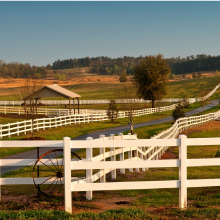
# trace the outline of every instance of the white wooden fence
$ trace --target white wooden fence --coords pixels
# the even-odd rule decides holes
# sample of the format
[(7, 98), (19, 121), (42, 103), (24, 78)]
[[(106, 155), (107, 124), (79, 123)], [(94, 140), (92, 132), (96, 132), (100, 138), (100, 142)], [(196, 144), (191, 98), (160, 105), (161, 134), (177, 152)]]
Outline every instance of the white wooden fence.
[[(15, 135), (19, 136), (21, 133), (25, 134), (32, 131), (32, 129), (36, 131), (43, 130), (50, 128), (55, 128), (72, 124), (89, 123), (100, 121), (105, 121), (109, 119), (105, 111), (104, 113), (90, 114), (86, 114), (68, 115), (57, 117), (51, 118), (47, 118), (35, 119), (33, 125), (31, 120), (27, 120), (20, 122), (11, 123), (5, 124), (0, 125), (0, 140), (4, 137), (11, 137), (11, 135)], [(171, 128), (166, 131), (164, 131), (157, 135), (158, 138), (170, 138), (175, 137), (183, 130), (193, 126), (197, 126), (203, 123), (214, 120), (220, 116), (219, 110), (218, 112), (205, 115), (188, 117), (177, 120)], [(153, 108), (149, 108), (140, 110), (136, 110), (132, 113), (136, 116), (140, 116), (157, 112), (161, 112), (170, 110), (175, 109), (176, 104), (171, 105), (163, 107)], [(121, 111), (117, 114), (119, 118), (125, 118), (130, 113)]]
[[(44, 115), (50, 117), (66, 115), (69, 115), (74, 114), (74, 109), (68, 110), (70, 109), (52, 108), (37, 108), (37, 114), (40, 115)], [(0, 113), (7, 114), (19, 114), (17, 115), (25, 114), (25, 109), (22, 107), (0, 106)], [(80, 109), (79, 112), (79, 114), (88, 114), (99, 113), (103, 113), (107, 112), (105, 110), (87, 109)], [(78, 114), (78, 109), (76, 109), (75, 112), (75, 114)]]
[[(73, 141), (67, 137), (62, 141), (0, 141), (0, 147), (55, 147), (64, 148), (64, 161), (65, 183), (65, 211), (72, 213), (72, 205), (71, 192), (78, 191), (86, 191), (86, 195), (87, 199), (92, 199), (92, 191), (113, 190), (153, 189), (166, 188), (179, 188), (179, 208), (187, 208), (187, 187), (201, 187), (220, 186), (220, 179), (187, 179), (187, 167), (208, 166), (219, 166), (220, 162), (220, 158), (200, 159), (187, 159), (187, 146), (195, 146), (214, 145), (220, 145), (220, 138), (188, 138), (183, 135), (176, 139), (138, 139), (134, 136), (130, 137), (134, 140), (122, 140), (122, 134), (117, 137), (110, 136), (109, 138), (101, 137), (97, 140), (88, 139), (84, 141)], [(179, 167), (179, 180), (174, 180), (156, 181), (106, 182), (105, 176), (108, 172), (112, 172), (112, 178), (115, 179), (116, 175), (115, 169), (120, 169), (123, 173), (126, 168), (130, 170), (137, 169), (142, 169), (143, 171), (147, 168), (158, 168), (160, 167)], [(150, 147), (157, 148), (166, 148), (170, 146), (179, 146), (179, 159), (153, 160), (148, 155)], [(35, 159), (22, 159), (14, 160), (0, 159), (1, 166), (29, 166), (34, 165)], [(33, 184), (33, 178), (0, 178), (0, 185), (10, 185)], [(86, 149), (86, 158), (79, 161), (71, 161), (70, 153), (72, 149)], [(71, 170), (86, 170), (86, 178), (82, 179), (73, 179), (71, 176)], [(37, 184), (45, 183), (50, 185), (53, 179), (46, 177), (40, 177), (35, 180)], [(100, 148), (100, 155), (93, 157), (92, 153), (94, 148)], [(44, 163), (48, 165), (52, 165), (53, 161), (45, 159)], [(92, 175), (92, 169), (100, 169), (98, 173)], [(135, 151), (135, 156), (132, 158), (132, 151)], [(118, 161), (116, 155), (121, 155)], [(100, 178), (100, 183), (94, 182)], [(129, 159), (124, 159), (126, 154)], [(60, 166), (61, 159), (57, 162)], [(106, 148), (110, 148), (110, 151), (106, 151)], [(111, 161), (105, 161), (110, 158)]]
[[(71, 141), (70, 138), (64, 138), (65, 181), (65, 211), (72, 213), (72, 196), (71, 192), (78, 191), (86, 191), (86, 199), (92, 200), (92, 191), (113, 190), (124, 190), (147, 189), (172, 188), (179, 188), (179, 208), (187, 208), (187, 187), (199, 187), (220, 186), (220, 179), (187, 179), (187, 167), (206, 166), (219, 166), (220, 162), (220, 158), (202, 159), (187, 159), (187, 146), (210, 145), (220, 145), (220, 138), (188, 138), (183, 135), (176, 139), (160, 139), (124, 140), (92, 140), (91, 138), (86, 141)], [(147, 168), (158, 168), (161, 167), (179, 167), (179, 180), (151, 181), (113, 182), (106, 182), (104, 177), (106, 173), (116, 169), (133, 169), (133, 168), (145, 170)], [(149, 148), (149, 146), (165, 148), (171, 146), (179, 146), (179, 159), (160, 160), (154, 161), (145, 156), (148, 154), (142, 148)], [(86, 149), (87, 158), (80, 161), (71, 161), (70, 151), (75, 148)], [(71, 179), (71, 170), (86, 170), (86, 178), (72, 182)], [(95, 157), (92, 156), (92, 148), (98, 148), (103, 149), (101, 154)], [(92, 175), (92, 169), (102, 169), (96, 174)], [(136, 157), (130, 157), (132, 150), (136, 151)], [(123, 155), (130, 152), (128, 159), (124, 159)], [(116, 161), (116, 155), (120, 155), (120, 161)], [(111, 178), (116, 179), (116, 174), (114, 171)], [(105, 152), (105, 148), (110, 148), (110, 152)], [(100, 178), (100, 183), (93, 183)], [(111, 161), (107, 161), (105, 160), (111, 157)]]
[[(50, 128), (55, 128), (67, 125), (85, 123), (90, 123), (100, 121), (104, 121), (109, 120), (108, 115), (107, 117), (106, 111), (101, 111), (92, 114), (86, 111), (87, 113), (83, 114), (65, 115), (59, 117), (55, 117), (35, 119), (32, 124), (32, 120), (27, 120), (20, 122), (11, 123), (5, 124), (1, 124), (0, 127), (0, 140), (4, 137), (10, 137), (11, 135), (15, 135), (19, 136), (21, 132), (22, 133), (25, 134), (34, 130), (38, 131), (42, 129), (44, 130)], [(133, 112), (134, 116), (138, 116), (171, 110), (175, 109), (175, 108), (177, 104), (173, 104), (173, 105), (163, 107), (153, 108), (148, 108), (140, 110), (134, 110)], [(128, 116), (129, 112), (127, 111), (119, 111), (118, 114), (118, 118), (125, 118)], [(49, 110), (42, 109), (44, 110), (42, 111), (46, 113), (44, 114), (48, 114)], [(63, 113), (59, 108), (59, 114)]]

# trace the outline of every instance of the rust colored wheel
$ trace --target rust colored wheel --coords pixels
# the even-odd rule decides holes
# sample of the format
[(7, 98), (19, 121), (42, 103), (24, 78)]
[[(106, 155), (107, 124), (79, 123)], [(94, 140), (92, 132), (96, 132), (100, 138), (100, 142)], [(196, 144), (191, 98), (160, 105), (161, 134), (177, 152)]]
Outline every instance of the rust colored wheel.
[[(33, 168), (33, 180), (35, 185), (38, 190), (38, 194), (40, 193), (39, 192), (45, 196), (49, 197), (63, 195), (64, 189), (64, 158), (59, 158), (60, 155), (63, 155), (63, 149), (55, 149), (57, 150), (52, 150), (42, 154), (36, 162)], [(76, 154), (72, 152), (71, 153), (71, 158), (81, 160), (81, 158)], [(45, 178), (40, 183), (38, 182), (40, 178)], [(46, 165), (47, 161), (51, 163), (51, 165)]]

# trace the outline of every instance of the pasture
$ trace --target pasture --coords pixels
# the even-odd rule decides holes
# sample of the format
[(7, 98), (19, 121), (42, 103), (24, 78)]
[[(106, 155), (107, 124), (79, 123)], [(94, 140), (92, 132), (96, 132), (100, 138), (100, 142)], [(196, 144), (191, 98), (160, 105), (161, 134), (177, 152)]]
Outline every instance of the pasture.
[[(69, 215), (61, 210), (64, 210), (63, 198), (41, 198), (39, 201), (36, 197), (37, 191), (33, 186), (27, 186), (21, 186), (19, 193), (16, 189), (16, 186), (3, 186), (3, 201), (0, 205), (1, 212), (0, 217), (4, 216), (7, 219), (15, 219), (15, 216), (25, 216), (26, 220), (34, 215), (50, 219), (62, 216), (65, 216), (62, 218), (83, 219), (89, 218), (94, 219), (165, 219), (215, 219), (220, 217), (219, 200), (220, 194), (219, 187), (188, 188), (188, 209), (182, 211), (178, 209), (178, 189), (167, 189), (114, 191), (94, 192), (93, 201), (85, 200), (85, 192), (73, 194), (73, 210), (75, 214)], [(109, 174), (107, 180), (111, 182), (118, 181), (136, 181), (173, 180), (178, 179), (178, 168), (154, 168), (144, 172), (143, 171), (131, 173), (127, 171), (123, 174), (117, 173), (117, 180), (112, 180)], [(189, 129), (183, 132), (189, 137), (207, 137), (220, 136), (220, 121), (214, 121), (200, 126)], [(207, 167), (199, 168), (188, 168), (187, 175), (189, 179), (216, 178), (220, 178), (219, 173), (220, 167)], [(188, 158), (213, 158), (220, 146), (206, 146), (204, 152), (204, 147), (188, 147)], [(147, 133), (144, 138), (149, 137), (153, 134), (148, 131), (157, 133), (167, 128), (170, 124), (162, 124), (148, 127), (137, 129), (138, 136)], [(32, 169), (28, 167), (7, 173), (2, 177), (10, 177), (23, 176), (27, 177), (32, 175)], [(165, 154), (162, 159), (167, 157), (172, 158), (178, 158), (178, 147), (171, 147)], [(47, 211), (36, 211), (35, 208), (40, 209), (47, 209)], [(9, 198), (14, 200), (14, 202), (7, 202)], [(83, 156), (83, 152), (77, 152)], [(57, 211), (53, 211), (55, 208)]]
[[(182, 211), (178, 209), (179, 194), (178, 189), (131, 190), (121, 191), (100, 191), (94, 192), (93, 201), (86, 200), (84, 191), (73, 195), (73, 215), (64, 212), (63, 197), (49, 198), (43, 198), (37, 199), (37, 190), (31, 185), (21, 185), (18, 192), (17, 186), (2, 186), (2, 201), (0, 204), (0, 219), (106, 219), (186, 219), (220, 218), (219, 203), (220, 194), (219, 187), (191, 188), (188, 189), (188, 209)], [(127, 119), (117, 119), (116, 123), (104, 122), (97, 122), (90, 124), (81, 124), (50, 129), (43, 131), (36, 132), (35, 135), (44, 137), (48, 140), (61, 140), (64, 136), (68, 136), (72, 138), (95, 131), (123, 125), (127, 125)], [(219, 82), (217, 77), (212, 77), (174, 82), (170, 82), (167, 97), (179, 98), (188, 97), (199, 97), (200, 90), (212, 90)], [(117, 179), (113, 180), (110, 175), (106, 175), (109, 182), (120, 181), (118, 182), (129, 181), (178, 180), (178, 168), (154, 168), (143, 172), (143, 171), (131, 173), (127, 171), (123, 174), (117, 173)], [(68, 85), (71, 90), (86, 97), (85, 99), (93, 99), (104, 96), (111, 97), (120, 87), (120, 83), (109, 83), (97, 82), (84, 84)], [(188, 137), (220, 137), (220, 122), (211, 122), (194, 128), (186, 130)], [(220, 178), (219, 173), (220, 167), (204, 167), (202, 168), (188, 168), (188, 178), (192, 179), (207, 178)], [(172, 126), (172, 122), (134, 129), (134, 132), (138, 134), (138, 138), (149, 138)], [(188, 158), (203, 158), (214, 157), (220, 146), (208, 146), (204, 152), (204, 147), (196, 147), (188, 148)], [(32, 167), (25, 167), (18, 170), (5, 173), (2, 177), (32, 177)], [(169, 111), (150, 115), (140, 116), (135, 118), (135, 123), (145, 122), (169, 116), (173, 112)], [(168, 150), (162, 158), (178, 158), (178, 147), (173, 147)], [(19, 152), (15, 152), (8, 149), (1, 149), (1, 157), (11, 155)], [(202, 103), (193, 103), (188, 111), (200, 107)], [(3, 140), (17, 140), (25, 137), (28, 135), (24, 135), (17, 137), (6, 138)], [(220, 106), (217, 106), (212, 109), (207, 111), (206, 113), (219, 110)], [(85, 157), (85, 151), (82, 150), (77, 152), (81, 157)], [(215, 99), (218, 97), (218, 91), (213, 95)], [(6, 121), (15, 120), (10, 118), (1, 119)], [(98, 149), (94, 154), (98, 153)], [(78, 173), (79, 176), (83, 174)]]
[[(117, 93), (122, 87), (122, 83), (118, 81), (119, 76), (83, 76), (76, 78), (72, 78), (67, 81), (58, 81), (47, 78), (44, 82), (45, 85), (52, 84), (57, 84), (66, 88), (72, 91), (81, 95), (81, 99), (85, 100), (94, 99), (109, 99), (113, 98), (117, 99)], [(168, 86), (167, 95), (163, 98), (184, 98), (185, 96), (189, 98), (200, 97), (200, 91), (210, 91), (220, 82), (220, 78), (217, 76), (212, 77), (206, 77), (195, 79), (191, 79), (176, 81), (169, 82)], [(0, 79), (0, 84), (4, 85), (0, 89), (1, 94), (0, 100), (18, 100), (18, 98), (15, 94), (15, 91), (20, 89), (18, 88), (22, 85), (23, 79), (13, 79), (9, 80), (5, 79)], [(219, 93), (217, 92), (214, 97), (218, 97)], [(62, 99), (57, 97), (52, 99)]]

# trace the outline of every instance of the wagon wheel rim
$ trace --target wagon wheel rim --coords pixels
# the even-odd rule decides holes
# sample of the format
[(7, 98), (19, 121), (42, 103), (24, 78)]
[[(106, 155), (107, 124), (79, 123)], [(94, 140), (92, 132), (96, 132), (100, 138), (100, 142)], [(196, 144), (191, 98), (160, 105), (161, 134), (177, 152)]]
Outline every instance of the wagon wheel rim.
[[(51, 197), (51, 192), (55, 193), (58, 189), (58, 193), (63, 193), (64, 191), (64, 173), (63, 169), (64, 163), (64, 158), (58, 158), (57, 156), (57, 152), (63, 152), (63, 149), (58, 149), (54, 150), (51, 150), (43, 154), (39, 157), (35, 163), (33, 169), (33, 181), (35, 186), (39, 191), (42, 194), (47, 197)], [(46, 180), (39, 184), (35, 182), (38, 177), (36, 174), (38, 173), (38, 167), (39, 167), (39, 173), (42, 172), (39, 176), (40, 177), (46, 177), (46, 179)], [(76, 158), (80, 160), (82, 159), (78, 156), (78, 155), (73, 152), (71, 152), (71, 158)], [(52, 165), (46, 165), (42, 160), (44, 157), (50, 161)], [(48, 172), (49, 170), (50, 174), (51, 175), (46, 175), (44, 174), (42, 175), (43, 172)], [(55, 154), (55, 158), (51, 158), (50, 154), (51, 154), (53, 153)], [(62, 159), (62, 163), (60, 164), (59, 165), (58, 159)], [(40, 167), (43, 167), (37, 165), (39, 164), (43, 165), (44, 170)], [(47, 184), (45, 184), (49, 181), (51, 181), (51, 183)], [(44, 187), (44, 189), (41, 188)]]

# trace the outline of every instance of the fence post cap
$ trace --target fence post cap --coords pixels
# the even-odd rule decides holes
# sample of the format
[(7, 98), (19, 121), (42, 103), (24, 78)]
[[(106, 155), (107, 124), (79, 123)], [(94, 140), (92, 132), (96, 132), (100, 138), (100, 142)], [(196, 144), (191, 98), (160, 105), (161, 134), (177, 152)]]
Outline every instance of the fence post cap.
[(71, 140), (71, 138), (69, 137), (64, 137), (63, 140)]
[(110, 134), (110, 138), (112, 136), (114, 136), (114, 134)]
[(185, 135), (179, 135), (179, 138), (187, 138), (187, 136)]
[(120, 136), (121, 136), (124, 134), (122, 133), (117, 134)]
[(101, 138), (105, 137), (105, 135), (103, 134), (101, 134), (100, 137)]
[(90, 140), (89, 141), (94, 139), (91, 137), (87, 137), (86, 140)]

